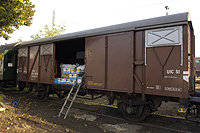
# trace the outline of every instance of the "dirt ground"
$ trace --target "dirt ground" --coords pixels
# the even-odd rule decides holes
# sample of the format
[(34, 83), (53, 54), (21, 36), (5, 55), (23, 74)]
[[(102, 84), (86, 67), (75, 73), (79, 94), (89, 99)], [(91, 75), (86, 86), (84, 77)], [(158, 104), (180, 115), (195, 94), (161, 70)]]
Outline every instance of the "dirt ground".
[[(87, 121), (81, 121), (77, 120), (79, 116), (77, 114), (77, 118), (73, 118), (75, 117), (69, 115), (65, 120), (62, 118), (58, 118), (58, 114), (62, 105), (61, 103), (62, 103), (60, 99), (54, 100), (59, 103), (49, 103), (48, 101), (44, 101), (41, 99), (34, 98), (34, 94), (27, 94), (23, 92), (19, 93), (17, 90), (13, 96), (6, 95), (8, 93), (7, 91), (5, 95), (3, 94), (1, 95), (2, 99), (0, 99), (4, 103), (6, 107), (5, 111), (0, 112), (0, 119), (1, 117), (0, 126), (0, 133), (9, 132), (14, 132), (19, 133), (23, 132), (27, 133), (30, 132), (35, 132), (39, 133), (46, 132), (50, 133), (50, 132), (54, 133), (69, 132), (77, 133), (78, 132), (87, 132), (88, 125), (89, 127), (90, 125), (90, 130), (96, 131), (99, 132), (103, 132), (103, 131), (100, 127), (99, 129), (98, 123), (93, 124)], [(13, 100), (18, 102), (18, 105), (16, 107), (10, 106)], [(75, 110), (71, 112), (76, 112), (76, 110)]]
[[(64, 100), (60, 100), (52, 97), (48, 100), (44, 101), (35, 97), (33, 93), (27, 94), (25, 92), (13, 91), (12, 92), (8, 91), (9, 92), (0, 92), (0, 100), (4, 103), (6, 107), (5, 111), (0, 112), (0, 133), (12, 132), (13, 133), (33, 133), (31, 132), (40, 133), (46, 133), (44, 132), (53, 133), (71, 132), (74, 133), (99, 133), (108, 132), (125, 133), (129, 133), (142, 132), (147, 133), (154, 132), (152, 133), (159, 132), (165, 133), (172, 132), (200, 132), (200, 126), (193, 123), (189, 123), (183, 120), (183, 116), (177, 112), (178, 104), (176, 103), (165, 103), (165, 101), (156, 113), (155, 111), (155, 115), (151, 116), (141, 123), (131, 123), (125, 120), (117, 108), (113, 107), (104, 106), (105, 100), (101, 99), (101, 103), (91, 102), (86, 101), (81, 99), (77, 99), (69, 113), (66, 119), (61, 118), (57, 117), (61, 107)], [(18, 101), (18, 105), (15, 107), (9, 105), (13, 102), (11, 101)], [(116, 114), (117, 118), (114, 118)]]
[[(5, 105), (7, 110), (0, 112), (0, 119), (1, 117), (0, 126), (0, 132), (2, 133), (6, 132), (10, 132), (14, 133), (15, 132), (19, 133), (24, 132), (48, 132), (63, 132), (65, 131), (74, 132), (69, 129), (55, 124), (53, 122), (49, 122), (42, 118), (37, 115), (32, 115), (29, 113), (30, 109), (29, 110), (30, 106), (34, 107), (33, 111), (39, 111), (39, 109), (34, 105), (30, 102), (27, 103), (26, 100), (24, 102), (23, 96), (16, 98), (10, 97), (12, 96), (1, 95), (1, 96), (3, 100), (2, 101)], [(17, 105), (16, 107), (10, 106), (12, 102), (15, 98), (16, 99), (18, 103), (18, 107)], [(22, 105), (22, 103), (27, 104), (27, 106)], [(22, 98), (22, 102), (21, 100)]]

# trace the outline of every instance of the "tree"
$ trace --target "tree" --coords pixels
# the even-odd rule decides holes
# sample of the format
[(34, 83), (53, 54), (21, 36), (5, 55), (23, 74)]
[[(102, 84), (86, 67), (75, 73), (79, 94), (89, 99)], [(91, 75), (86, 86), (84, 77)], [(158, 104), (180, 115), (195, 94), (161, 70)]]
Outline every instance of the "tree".
[(43, 30), (39, 30), (39, 31), (40, 32), (35, 35), (31, 35), (31, 39), (34, 40), (42, 38), (54, 36), (63, 34), (63, 33), (66, 29), (65, 28), (66, 26), (64, 24), (60, 25), (55, 25), (54, 23), (52, 24), (53, 26), (52, 30), (49, 29), (48, 25), (45, 25), (44, 29)]
[(20, 42), (22, 42), (23, 37), (21, 37), (17, 40)]
[(2, 37), (6, 39), (7, 41), (10, 37), (8, 34), (14, 33), (12, 32), (20, 28), (18, 27), (21, 26), (29, 26), (33, 23), (31, 22), (35, 12), (36, 11), (32, 9), (36, 6), (32, 4), (33, 3), (28, 1), (30, 0), (0, 0), (0, 37)]

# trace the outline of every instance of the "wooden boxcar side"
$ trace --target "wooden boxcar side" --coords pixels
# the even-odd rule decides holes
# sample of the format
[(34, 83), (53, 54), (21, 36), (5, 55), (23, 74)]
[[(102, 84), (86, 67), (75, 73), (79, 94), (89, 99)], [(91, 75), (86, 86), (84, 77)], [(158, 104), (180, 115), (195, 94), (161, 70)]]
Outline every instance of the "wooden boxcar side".
[[(167, 26), (163, 25), (155, 29), (150, 27), (144, 29), (114, 34), (110, 34), (86, 38), (86, 65), (85, 82), (88, 88), (111, 91), (134, 93), (141, 93), (153, 95), (176, 97), (184, 98), (188, 98), (188, 88), (192, 91), (194, 90), (193, 80), (194, 78), (194, 67), (192, 65), (194, 54), (194, 44), (192, 44), (194, 35), (191, 28), (187, 22), (186, 23), (177, 25), (177, 22), (173, 25)], [(191, 53), (191, 57), (187, 55)], [(189, 57), (190, 62), (187, 61)], [(188, 38), (189, 34), (191, 37)]]
[[(172, 15), (161, 17), (122, 24), (108, 27), (74, 33), (27, 42), (22, 43), (19, 49), (18, 78), (18, 81), (32, 82), (39, 84), (53, 84), (54, 76), (56, 49), (56, 45), (66, 43), (66, 44), (75, 39), (85, 39), (85, 63), (86, 67), (85, 72), (85, 82), (88, 88), (111, 91), (133, 93), (150, 94), (163, 96), (167, 96), (187, 98), (188, 97), (187, 93), (188, 89), (194, 90), (193, 80), (192, 77), (193, 67), (190, 65), (191, 70), (188, 70), (188, 58), (193, 62), (192, 56), (188, 56), (188, 52), (194, 56), (194, 38), (192, 26), (190, 22), (188, 12), (176, 15)], [(41, 50), (48, 52), (43, 54)], [(63, 49), (61, 52), (65, 52)]]

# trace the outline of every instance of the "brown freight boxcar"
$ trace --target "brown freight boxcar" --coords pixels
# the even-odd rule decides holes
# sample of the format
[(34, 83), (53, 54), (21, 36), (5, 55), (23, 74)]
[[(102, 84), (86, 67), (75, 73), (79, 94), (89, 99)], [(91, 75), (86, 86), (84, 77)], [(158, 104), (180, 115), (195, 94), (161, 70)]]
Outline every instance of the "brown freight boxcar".
[(195, 95), (194, 76), (194, 60), (195, 54), (194, 33), (189, 13), (176, 14), (121, 24), (100, 28), (72, 33), (32, 41), (24, 42), (19, 46), (18, 63), (18, 82), (22, 83), (30, 88), (30, 92), (34, 87), (36, 90), (36, 94), (40, 94), (47, 98), (49, 93), (56, 92), (61, 97), (68, 93), (69, 88), (69, 84), (61, 84), (53, 80), (62, 77), (60, 66), (74, 64), (85, 65), (84, 78), (84, 84), (79, 94), (100, 94), (107, 95), (111, 105), (116, 98), (119, 102), (119, 105), (125, 117), (132, 120), (142, 120), (150, 113), (157, 110), (162, 101), (171, 101), (180, 102), (181, 112), (190, 107), (191, 103), (198, 103), (199, 97), (189, 97)]

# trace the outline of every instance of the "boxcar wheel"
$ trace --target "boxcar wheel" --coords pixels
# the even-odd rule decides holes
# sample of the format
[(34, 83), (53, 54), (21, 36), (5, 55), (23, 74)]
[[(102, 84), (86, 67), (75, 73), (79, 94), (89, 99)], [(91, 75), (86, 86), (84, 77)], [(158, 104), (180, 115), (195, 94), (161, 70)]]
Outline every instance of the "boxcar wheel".
[(123, 102), (119, 103), (119, 106), (121, 110), (123, 115), (126, 119), (134, 122), (138, 122), (143, 120), (145, 119), (147, 115), (146, 114), (148, 107), (145, 105), (143, 105), (131, 106), (125, 103), (121, 103)]

